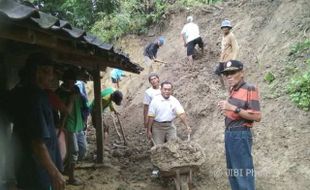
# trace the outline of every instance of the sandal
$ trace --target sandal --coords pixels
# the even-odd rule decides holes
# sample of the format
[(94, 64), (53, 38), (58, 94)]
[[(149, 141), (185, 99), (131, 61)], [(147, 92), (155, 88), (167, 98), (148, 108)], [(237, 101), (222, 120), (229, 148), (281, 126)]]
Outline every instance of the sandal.
[(70, 180), (65, 181), (67, 182), (67, 184), (75, 186), (79, 186), (84, 184), (83, 183), (81, 180), (74, 178), (76, 179)]

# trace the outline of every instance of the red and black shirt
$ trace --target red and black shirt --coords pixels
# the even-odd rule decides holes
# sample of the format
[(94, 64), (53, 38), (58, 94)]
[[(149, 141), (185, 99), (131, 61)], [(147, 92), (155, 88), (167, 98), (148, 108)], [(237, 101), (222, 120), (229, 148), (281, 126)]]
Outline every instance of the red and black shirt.
[[(241, 81), (237, 86), (232, 88), (230, 91), (230, 95), (228, 99), (229, 103), (238, 107), (250, 113), (260, 113), (260, 109), (259, 96), (258, 89), (254, 86), (243, 81)], [(229, 128), (240, 127), (244, 126), (247, 127), (252, 127), (254, 122), (254, 121), (244, 119), (238, 115), (240, 114), (234, 113), (234, 111), (225, 111), (225, 126)]]

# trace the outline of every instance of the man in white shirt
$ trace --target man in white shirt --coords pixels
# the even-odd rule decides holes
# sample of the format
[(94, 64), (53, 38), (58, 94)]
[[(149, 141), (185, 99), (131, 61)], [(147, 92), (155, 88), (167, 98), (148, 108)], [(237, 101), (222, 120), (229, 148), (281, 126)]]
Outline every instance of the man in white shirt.
[(161, 95), (154, 97), (149, 107), (148, 114), (148, 125), (147, 134), (148, 138), (153, 140), (155, 145), (162, 144), (170, 140), (177, 138), (176, 130), (176, 126), (173, 124), (173, 120), (178, 116), (186, 127), (187, 134), (191, 134), (191, 129), (188, 124), (185, 112), (179, 101), (171, 95), (173, 86), (170, 82), (166, 81), (161, 84)]
[(143, 103), (144, 105), (143, 116), (144, 114), (144, 126), (147, 130), (148, 118), (148, 112), (149, 106), (151, 102), (154, 97), (161, 94), (160, 87), (159, 78), (158, 74), (154, 73), (151, 73), (148, 78), (149, 82), (152, 86), (145, 91)]
[(193, 23), (193, 18), (192, 16), (188, 16), (187, 19), (187, 24), (185, 24), (181, 32), (181, 34), (184, 44), (185, 47), (187, 47), (187, 55), (189, 62), (190, 65), (194, 64), (193, 63), (193, 56), (196, 44), (198, 44), (202, 51), (202, 54), (204, 49), (204, 44), (200, 36), (199, 32), (199, 28), (197, 24)]

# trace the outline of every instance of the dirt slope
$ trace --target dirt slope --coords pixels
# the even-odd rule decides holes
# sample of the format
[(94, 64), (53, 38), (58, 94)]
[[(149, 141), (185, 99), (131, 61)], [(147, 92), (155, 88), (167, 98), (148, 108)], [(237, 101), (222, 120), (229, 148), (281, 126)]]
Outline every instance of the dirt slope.
[[(162, 80), (171, 80), (175, 86), (174, 95), (178, 98), (188, 114), (190, 123), (193, 128), (193, 140), (203, 146), (206, 156), (206, 161), (199, 173), (194, 174), (195, 190), (224, 190), (229, 189), (226, 173), (223, 136), (224, 128), (223, 118), (216, 106), (218, 101), (225, 98), (227, 94), (220, 86), (213, 72), (220, 50), (219, 44), (221, 39), (219, 25), (224, 18), (229, 18), (234, 26), (233, 31), (238, 40), (240, 47), (240, 59), (246, 66), (246, 80), (258, 86), (261, 94), (261, 107), (263, 114), (263, 121), (256, 124), (254, 130), (255, 136), (253, 149), (257, 180), (257, 190), (285, 190), (306, 190), (310, 185), (310, 114), (296, 108), (289, 100), (285, 92), (284, 85), (289, 78), (285, 72), (290, 46), (309, 37), (310, 27), (310, 2), (306, 0), (255, 0), (253, 1), (233, 2), (220, 4), (216, 7), (201, 7), (194, 10), (187, 10), (181, 11), (177, 8), (170, 11), (166, 18), (163, 34), (166, 38), (166, 44), (159, 50), (158, 57), (170, 63), (161, 67), (160, 76)], [(143, 93), (149, 86), (146, 75), (135, 75), (129, 74), (121, 84), (122, 89), (126, 96), (122, 110), (121, 119), (125, 128), (130, 147), (126, 149), (113, 149), (110, 156), (106, 156), (107, 167), (89, 170), (78, 170), (83, 179), (87, 181), (86, 187), (72, 189), (144, 189), (148, 190), (171, 189), (175, 188), (170, 181), (153, 180), (149, 177), (152, 166), (150, 162), (149, 151), (150, 145), (147, 141), (143, 127), (142, 112), (142, 106)], [(185, 55), (185, 49), (179, 36), (186, 17), (189, 13), (194, 15), (194, 21), (199, 25), (202, 36), (207, 44), (207, 51), (203, 57), (196, 61), (194, 71), (189, 72), (184, 61)], [(143, 63), (142, 50), (154, 37), (128, 36), (119, 43), (135, 62)], [(263, 76), (269, 71), (276, 75), (276, 83), (273, 89), (263, 81)], [(184, 138), (182, 130), (185, 126), (179, 125), (178, 135)]]

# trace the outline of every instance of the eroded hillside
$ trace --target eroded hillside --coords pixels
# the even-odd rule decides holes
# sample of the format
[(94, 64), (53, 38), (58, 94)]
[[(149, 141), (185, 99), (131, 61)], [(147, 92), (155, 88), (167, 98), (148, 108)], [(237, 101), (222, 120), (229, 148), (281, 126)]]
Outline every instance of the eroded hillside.
[[(229, 18), (234, 26), (233, 31), (238, 40), (240, 47), (240, 60), (245, 64), (246, 80), (258, 86), (261, 94), (261, 107), (263, 114), (263, 120), (254, 126), (254, 139), (253, 154), (257, 177), (257, 190), (281, 190), (285, 189), (304, 190), (310, 186), (310, 114), (297, 108), (289, 99), (286, 93), (285, 86), (290, 77), (286, 70), (291, 46), (310, 37), (310, 2), (306, 0), (256, 0), (250, 1), (224, 3), (213, 6), (208, 6), (185, 10), (173, 9), (168, 12), (164, 21), (163, 32), (155, 34), (166, 36), (166, 44), (159, 50), (158, 58), (169, 63), (162, 66), (159, 73), (161, 80), (171, 80), (175, 86), (174, 94), (183, 105), (188, 115), (193, 131), (193, 140), (199, 143), (204, 149), (207, 159), (199, 173), (194, 174), (195, 190), (224, 190), (229, 189), (226, 171), (224, 148), (224, 118), (217, 108), (217, 102), (225, 98), (227, 94), (221, 87), (213, 72), (219, 55), (221, 35), (220, 30), (220, 22), (225, 18)], [(78, 170), (79, 174), (87, 181), (86, 186), (80, 189), (142, 189), (150, 190), (173, 189), (171, 182), (150, 179), (150, 173), (152, 166), (149, 155), (150, 144), (147, 140), (143, 127), (142, 106), (143, 93), (149, 85), (145, 74), (137, 75), (129, 74), (121, 83), (121, 88), (126, 97), (121, 110), (121, 117), (130, 145), (125, 149), (113, 149), (110, 154), (106, 154), (106, 162), (112, 166), (95, 170)], [(207, 52), (195, 62), (194, 70), (189, 71), (185, 61), (186, 52), (180, 37), (180, 32), (184, 24), (185, 19), (188, 14), (194, 15), (194, 20), (200, 27), (201, 34), (207, 45)], [(143, 48), (155, 37), (135, 36), (127, 36), (118, 43), (130, 56), (134, 61), (143, 64)], [(273, 72), (276, 78), (272, 87), (264, 81), (264, 75), (268, 72)], [(183, 134), (182, 124), (178, 131), (180, 138)]]

